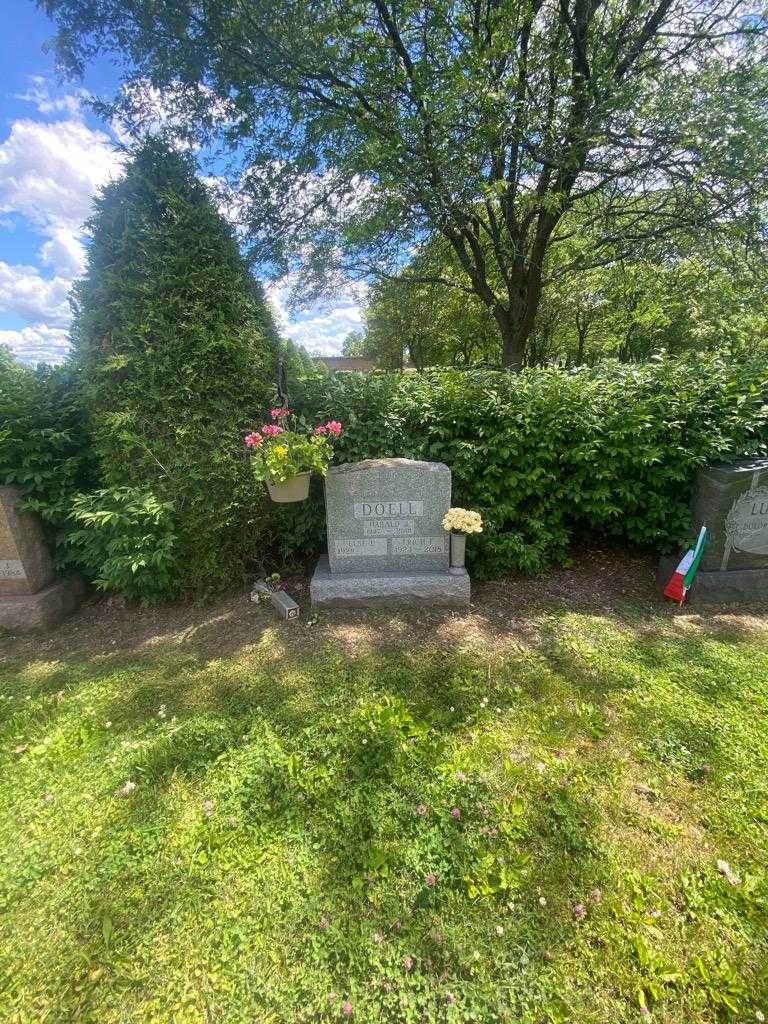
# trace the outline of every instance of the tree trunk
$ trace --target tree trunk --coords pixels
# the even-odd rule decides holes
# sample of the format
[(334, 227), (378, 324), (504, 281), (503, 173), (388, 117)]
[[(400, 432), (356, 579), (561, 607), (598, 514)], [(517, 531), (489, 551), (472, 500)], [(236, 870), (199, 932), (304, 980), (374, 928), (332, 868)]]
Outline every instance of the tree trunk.
[(522, 368), (525, 346), (527, 335), (521, 339), (519, 327), (512, 316), (509, 309), (499, 306), (492, 311), (502, 337), (502, 367), (517, 373)]
[(578, 344), (576, 360), (576, 366), (580, 366), (584, 364), (584, 359), (586, 340), (588, 332), (588, 327), (583, 327), (577, 324), (577, 328)]
[(526, 348), (534, 327), (541, 296), (541, 268), (530, 266), (517, 290), (511, 293), (509, 307), (498, 302), (492, 310), (502, 336), (502, 366), (514, 372), (519, 371), (523, 367)]

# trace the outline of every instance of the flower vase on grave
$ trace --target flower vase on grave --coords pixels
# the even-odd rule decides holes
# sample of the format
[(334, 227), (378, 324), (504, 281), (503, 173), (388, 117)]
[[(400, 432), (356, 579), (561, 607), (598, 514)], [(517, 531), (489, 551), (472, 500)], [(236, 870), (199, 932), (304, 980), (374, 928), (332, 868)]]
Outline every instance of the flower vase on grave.
[(450, 571), (454, 573), (459, 573), (463, 572), (465, 565), (466, 543), (466, 534), (453, 530), (450, 534)]

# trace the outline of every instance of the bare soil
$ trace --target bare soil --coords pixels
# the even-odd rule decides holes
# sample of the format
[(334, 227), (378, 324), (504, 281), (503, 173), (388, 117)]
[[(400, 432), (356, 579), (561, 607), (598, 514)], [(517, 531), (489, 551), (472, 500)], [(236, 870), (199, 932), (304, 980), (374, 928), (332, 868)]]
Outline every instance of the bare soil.
[(657, 557), (642, 551), (605, 547), (590, 547), (574, 551), (570, 566), (552, 569), (537, 579), (515, 573), (501, 580), (473, 582), (473, 599), (467, 613), (441, 609), (349, 609), (316, 613), (309, 607), (309, 578), (296, 576), (285, 580), (286, 589), (301, 605), (301, 620), (281, 623), (270, 606), (251, 603), (247, 590), (229, 594), (205, 606), (177, 603), (148, 609), (129, 605), (120, 600), (92, 595), (79, 611), (55, 630), (42, 636), (0, 637), (0, 657), (53, 659), (75, 655), (89, 656), (135, 651), (169, 642), (215, 657), (223, 657), (238, 649), (259, 643), (269, 633), (278, 633), (283, 649), (333, 642), (350, 653), (376, 648), (474, 644), (538, 646), (538, 624), (543, 614), (577, 612), (607, 616), (620, 621), (631, 607), (636, 626), (638, 610), (649, 618), (648, 628), (658, 628), (659, 615), (679, 630), (699, 625), (730, 631), (768, 629), (768, 601), (759, 607), (677, 605), (663, 598), (656, 577)]

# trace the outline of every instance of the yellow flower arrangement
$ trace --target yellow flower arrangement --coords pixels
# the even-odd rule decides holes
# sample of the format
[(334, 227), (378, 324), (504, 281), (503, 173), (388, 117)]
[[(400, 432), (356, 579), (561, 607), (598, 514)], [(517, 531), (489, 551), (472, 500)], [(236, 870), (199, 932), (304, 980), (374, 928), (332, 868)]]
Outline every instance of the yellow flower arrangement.
[(288, 454), (288, 448), (282, 445), (276, 445), (273, 450), (275, 456), (281, 459), (286, 458)]
[(454, 532), (459, 532), (464, 534), (481, 533), (483, 528), (482, 519), (479, 513), (461, 508), (450, 508), (443, 519), (442, 524), (444, 530)]

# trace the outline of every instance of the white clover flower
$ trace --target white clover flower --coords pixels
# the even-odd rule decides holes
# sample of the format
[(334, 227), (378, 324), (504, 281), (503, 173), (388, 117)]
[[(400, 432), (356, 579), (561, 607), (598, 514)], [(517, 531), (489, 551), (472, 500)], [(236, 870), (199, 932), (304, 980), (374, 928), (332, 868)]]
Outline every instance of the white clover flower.
[(443, 529), (447, 531), (460, 532), (466, 534), (481, 533), (483, 528), (482, 519), (479, 513), (461, 508), (450, 508), (444, 517), (442, 523)]

